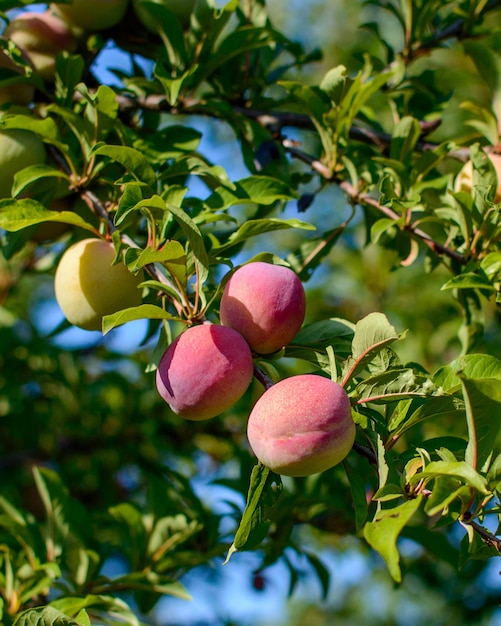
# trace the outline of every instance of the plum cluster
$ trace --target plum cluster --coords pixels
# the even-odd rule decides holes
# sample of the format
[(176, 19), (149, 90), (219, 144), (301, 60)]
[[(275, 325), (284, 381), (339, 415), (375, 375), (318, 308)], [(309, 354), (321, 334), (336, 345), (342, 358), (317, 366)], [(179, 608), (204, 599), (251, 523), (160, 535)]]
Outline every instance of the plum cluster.
[[(0, 88), (0, 106), (8, 111), (33, 115), (33, 111), (29, 106), (35, 99), (35, 89), (27, 74), (34, 72), (47, 85), (54, 87), (57, 54), (65, 52), (72, 53), (84, 51), (86, 40), (90, 34), (114, 27), (124, 19), (130, 7), (146, 31), (158, 32), (158, 22), (149, 10), (152, 4), (159, 5), (172, 13), (184, 28), (188, 25), (195, 0), (95, 0), (73, 0), (66, 4), (49, 4), (44, 12), (25, 11), (15, 16), (6, 26), (0, 37), (0, 70), (8, 70), (13, 77)], [(10, 197), (15, 173), (26, 167), (45, 163), (47, 158), (44, 144), (34, 132), (16, 130), (1, 130), (0, 135), (0, 198)]]
[[(231, 277), (224, 288), (220, 309), (220, 324), (206, 323), (188, 328), (171, 343), (162, 356), (156, 374), (156, 388), (175, 414), (190, 420), (205, 420), (216, 416), (229, 408), (242, 397), (252, 381), (254, 371), (253, 354), (266, 355), (279, 351), (293, 339), (304, 321), (305, 313), (305, 293), (301, 282), (295, 273), (286, 267), (259, 262), (251, 262), (239, 268)], [(349, 398), (340, 385), (320, 375), (306, 374), (289, 377), (271, 386), (261, 395), (250, 414), (247, 433), (250, 446), (259, 460), (273, 471), (290, 476), (303, 476), (323, 471), (341, 462), (354, 444), (355, 430)]]
[[(54, 82), (56, 55), (61, 52), (75, 52), (88, 34), (105, 30), (114, 27), (125, 18), (129, 5), (129, 0), (73, 0), (66, 4), (50, 4), (45, 12), (28, 11), (20, 14), (10, 21), (3, 32), (2, 39), (6, 43), (10, 40), (18, 47), (25, 63), (37, 72), (46, 83)], [(135, 14), (146, 30), (154, 33), (158, 33), (158, 23), (146, 5), (157, 4), (174, 14), (184, 28), (188, 25), (196, 0), (133, 0), (132, 5)], [(0, 89), (0, 104), (8, 103), (26, 105), (32, 101), (35, 89), (29, 84), (21, 81)], [(0, 46), (0, 68), (6, 68), (21, 74), (25, 73), (23, 63), (16, 63), (7, 52), (7, 45)]]

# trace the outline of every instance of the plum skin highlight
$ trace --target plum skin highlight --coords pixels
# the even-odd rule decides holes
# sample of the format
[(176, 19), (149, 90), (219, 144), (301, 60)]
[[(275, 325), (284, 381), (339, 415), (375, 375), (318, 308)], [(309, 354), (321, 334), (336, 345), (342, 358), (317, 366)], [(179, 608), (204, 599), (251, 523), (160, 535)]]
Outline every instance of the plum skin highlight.
[(244, 339), (235, 330), (215, 324), (206, 323), (187, 329), (172, 342), (162, 356), (156, 374), (156, 385), (161, 396), (176, 414), (186, 419), (196, 421), (209, 419), (225, 411), (238, 401), (250, 385), (253, 375), (253, 364), (251, 351)]
[(231, 276), (224, 289), (220, 307), (220, 315), (221, 323), (240, 332), (255, 352), (264, 355), (278, 351), (291, 342), (301, 327), (305, 316), (305, 292), (299, 277), (288, 267), (261, 262), (253, 262), (242, 266)]

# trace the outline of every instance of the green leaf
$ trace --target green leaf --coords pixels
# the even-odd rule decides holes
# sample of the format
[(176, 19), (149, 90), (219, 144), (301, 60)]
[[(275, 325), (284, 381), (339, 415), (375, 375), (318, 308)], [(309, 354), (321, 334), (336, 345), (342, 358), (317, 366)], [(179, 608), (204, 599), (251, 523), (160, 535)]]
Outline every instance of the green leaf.
[(364, 529), (364, 536), (369, 545), (381, 555), (385, 561), (391, 575), (396, 582), (401, 582), (402, 578), (399, 562), (400, 558), (397, 546), (397, 539), (404, 528), (418, 510), (421, 503), (421, 496), (420, 496), (393, 508), (380, 510), (373, 521), (365, 524)]
[(395, 329), (389, 322), (385, 315), (381, 313), (370, 313), (356, 324), (352, 344), (352, 355), (347, 361), (343, 370), (343, 384), (345, 385), (358, 373), (385, 347), (401, 338), (397, 333)]
[(491, 282), (501, 282), (501, 252), (491, 252), (484, 257), (481, 261), (480, 265), (482, 270)]
[(367, 519), (368, 513), (368, 508), (366, 488), (358, 470), (352, 467), (346, 459), (342, 462), (348, 479), (353, 500), (353, 504), (355, 512), (355, 522), (357, 531), (359, 531), (363, 526)]
[(75, 213), (67, 211), (52, 211), (47, 209), (40, 203), (35, 200), (26, 198), (17, 200), (13, 199), (0, 200), (0, 227), (7, 231), (16, 232), (25, 228), (31, 226), (45, 222), (57, 222), (69, 224), (96, 233), (95, 227), (87, 222), (79, 215)]
[(175, 320), (177, 318), (160, 307), (152, 304), (143, 304), (136, 307), (131, 307), (110, 315), (103, 316), (102, 331), (104, 336), (106, 334), (113, 329), (128, 322), (144, 319), (165, 320)]
[(55, 608), (49, 606), (40, 608), (30, 609), (20, 614), (14, 621), (13, 626), (82, 626), (74, 619), (69, 617)]
[(322, 146), (327, 158), (327, 163), (334, 163), (335, 149), (332, 132), (325, 124), (325, 118), (331, 109), (332, 104), (324, 90), (318, 87), (309, 86), (299, 82), (289, 81), (279, 81), (278, 84), (288, 91), (292, 99), (297, 101), (300, 105), (303, 113), (307, 114), (311, 119), (318, 133), (322, 143)]
[(204, 159), (196, 155), (191, 154), (176, 159), (162, 175), (162, 180), (165, 181), (173, 178), (186, 177), (189, 175), (199, 176), (204, 179), (209, 187), (214, 188), (221, 185), (230, 189), (234, 189), (234, 185), (230, 180), (226, 171), (221, 165), (211, 165)]
[(398, 228), (399, 221), (393, 219), (387, 218), (383, 218), (378, 220), (373, 224), (372, 223), (370, 234), (371, 240), (374, 244), (378, 243), (382, 235), (386, 234), (393, 229)]
[(59, 181), (65, 180), (69, 181), (69, 177), (59, 169), (49, 165), (42, 164), (38, 164), (23, 169), (16, 173), (12, 190), (12, 195), (17, 196), (32, 184), (42, 179), (57, 179), (50, 182), (55, 184)]
[(203, 237), (198, 227), (183, 209), (168, 203), (166, 205), (168, 211), (172, 214), (184, 233), (188, 240), (194, 257), (197, 268), (197, 282), (199, 286), (203, 285), (209, 274), (209, 261)]
[(425, 503), (425, 511), (428, 516), (432, 517), (438, 514), (442, 514), (456, 498), (467, 500), (471, 497), (471, 491), (469, 487), (464, 485), (454, 477), (446, 476), (435, 477), (432, 491), (430, 496)]
[(93, 156), (104, 156), (114, 161), (119, 163), (138, 180), (147, 184), (153, 187), (156, 181), (156, 175), (147, 158), (139, 151), (131, 147), (126, 146), (104, 145), (100, 144), (93, 151)]
[(476, 380), (480, 380), (484, 378), (491, 378), (501, 382), (501, 360), (492, 355), (486, 354), (468, 354), (454, 360), (448, 365), (441, 368), (434, 374), (432, 379), (435, 384), (442, 387), (444, 391), (450, 394), (456, 393), (462, 389), (461, 377), (464, 377)]
[(141, 2), (141, 9), (150, 14), (150, 18), (157, 26), (159, 35), (165, 48), (170, 64), (176, 68), (183, 67), (186, 61), (186, 51), (182, 28), (174, 11), (170, 10), (165, 3), (158, 3), (153, 2)]
[(444, 283), (441, 288), (442, 290), (455, 289), (483, 289), (491, 291), (496, 291), (496, 287), (492, 284), (486, 276), (472, 272), (466, 272), (456, 276)]
[(158, 64), (155, 67), (154, 75), (161, 83), (165, 91), (166, 97), (170, 105), (174, 106), (185, 83), (198, 69), (198, 65), (194, 65), (180, 75), (174, 78), (173, 79), (168, 69), (162, 65)]
[(356, 390), (357, 402), (379, 402), (386, 403), (411, 398), (431, 396), (442, 392), (431, 381), (428, 377), (419, 374), (410, 368), (401, 368), (399, 369), (392, 369), (366, 378), (357, 385)]
[(405, 116), (399, 121), (394, 130), (392, 135), (392, 139), (390, 147), (390, 158), (402, 162), (412, 153), (421, 134), (421, 129), (417, 120), (409, 116)]
[(487, 482), (490, 489), (493, 490), (495, 489), (499, 491), (498, 485), (501, 483), (501, 454), (498, 454), (494, 460), (491, 464), (487, 476)]
[(246, 53), (253, 49), (263, 48), (268, 45), (276, 45), (280, 41), (286, 42), (287, 40), (279, 33), (270, 28), (264, 28), (260, 26), (253, 26), (249, 25), (232, 31), (224, 38), (219, 46), (211, 55), (207, 62), (200, 69), (205, 77), (209, 76), (218, 68), (227, 63), (242, 53)]
[(63, 552), (68, 538), (86, 537), (89, 530), (89, 519), (85, 509), (78, 500), (71, 498), (68, 490), (60, 477), (55, 471), (42, 467), (33, 466), (33, 474), (37, 490), (44, 507), (46, 516), (48, 522), (45, 537), (48, 550), (53, 552), (57, 556)]
[(392, 436), (396, 438), (411, 427), (422, 421), (432, 418), (437, 422), (449, 419), (458, 420), (464, 417), (464, 405), (452, 396), (445, 396), (439, 394), (440, 387), (438, 387), (436, 396), (429, 397), (415, 408), (415, 403), (410, 404), (409, 410), (401, 413), (396, 410), (392, 414), (388, 423), (388, 429)]
[(340, 91), (346, 82), (347, 74), (347, 68), (343, 65), (339, 65), (327, 71), (320, 84), (320, 88), (328, 95), (330, 99), (336, 102), (340, 95)]
[(480, 493), (487, 494), (488, 492), (486, 479), (482, 476), (468, 463), (464, 461), (431, 461), (422, 471), (415, 474), (411, 477), (409, 481), (411, 485), (417, 484), (423, 479), (431, 479), (444, 476), (456, 478), (464, 484), (472, 487)]
[(72, 55), (65, 51), (60, 54), (56, 55), (56, 60), (55, 91), (58, 104), (62, 106), (71, 106), (75, 88), (81, 80), (85, 67), (85, 62), (82, 55)]
[(160, 250), (155, 250), (148, 248), (142, 251), (133, 262), (127, 264), (130, 270), (135, 273), (144, 267), (150, 264), (159, 263), (165, 266), (169, 271), (182, 285), (186, 284), (187, 273), (186, 264), (186, 255), (183, 245), (176, 241), (170, 240), (165, 243)]
[(465, 403), (469, 438), (466, 454), (466, 460), (475, 468), (486, 471), (492, 458), (498, 434), (501, 427), (501, 385), (498, 379), (493, 378), (471, 379), (459, 371), (458, 375), (461, 381)]
[(140, 591), (164, 595), (168, 595), (185, 600), (192, 600), (191, 596), (180, 582), (173, 580), (167, 576), (164, 576), (152, 571), (134, 572), (113, 579), (109, 581), (110, 592), (116, 589), (135, 591)]
[(132, 146), (153, 161), (162, 163), (170, 159), (178, 158), (183, 155), (196, 151), (199, 146), (200, 142), (202, 136), (200, 132), (192, 128), (175, 124), (171, 124), (163, 128), (158, 129), (152, 136), (142, 137), (137, 137)]
[[(52, 607), (72, 616), (76, 616), (83, 610), (87, 609), (94, 615), (103, 614), (114, 619), (110, 623), (125, 623), (131, 626), (140, 626), (140, 622), (130, 607), (120, 598), (102, 594), (90, 594), (85, 596), (66, 596), (56, 600), (51, 603)], [(101, 619), (97, 622), (109, 623), (110, 620)], [(77, 622), (71, 621), (68, 625), (74, 626)], [(66, 624), (56, 624), (53, 626), (66, 626)], [(25, 626), (36, 626), (30, 624)]]
[(267, 534), (270, 523), (267, 517), (267, 509), (275, 504), (279, 497), (282, 487), (282, 482), (280, 476), (275, 474), (260, 462), (254, 466), (251, 474), (246, 506), (232, 545), (229, 550), (224, 564), (228, 563), (233, 553), (237, 551), (249, 550), (257, 546)]
[(299, 197), (297, 193), (291, 189), (289, 185), (277, 179), (266, 176), (252, 176), (234, 183), (234, 188), (230, 189), (225, 186), (220, 187), (213, 192), (207, 199), (205, 203), (207, 207), (213, 210), (224, 210), (235, 205), (255, 204), (268, 206), (280, 200), (288, 200)]
[(33, 132), (46, 141), (53, 144), (58, 145), (59, 132), (55, 121), (49, 117), (42, 119), (28, 115), (16, 114), (7, 114), (0, 117), (0, 126), (3, 130), (10, 129), (21, 129)]
[(315, 230), (315, 227), (310, 224), (294, 218), (289, 219), (271, 218), (262, 218), (264, 219), (247, 220), (229, 237), (227, 242), (213, 248), (212, 252), (219, 254), (223, 252), (228, 253), (232, 248), (245, 242), (250, 238), (258, 236), (262, 234), (275, 231), (295, 228), (305, 230)]

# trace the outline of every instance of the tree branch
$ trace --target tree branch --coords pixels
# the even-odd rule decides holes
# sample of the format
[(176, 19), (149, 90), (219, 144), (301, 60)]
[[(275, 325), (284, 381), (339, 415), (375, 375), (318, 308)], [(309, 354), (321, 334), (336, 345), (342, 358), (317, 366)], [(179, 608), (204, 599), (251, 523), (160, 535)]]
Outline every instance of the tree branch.
[[(462, 265), (466, 264), (467, 260), (465, 256), (450, 248), (436, 241), (426, 233), (412, 224), (407, 224), (404, 229), (412, 237), (421, 241), (439, 256), (447, 256)], [(347, 195), (352, 203), (365, 204), (370, 206), (391, 219), (397, 222), (401, 216), (390, 208), (381, 204), (367, 193), (360, 192), (348, 181), (342, 181), (337, 184)], [(288, 153), (311, 166), (314, 170), (327, 180), (332, 182), (336, 182), (334, 174), (320, 161), (296, 148), (290, 141), (284, 139), (283, 144)]]

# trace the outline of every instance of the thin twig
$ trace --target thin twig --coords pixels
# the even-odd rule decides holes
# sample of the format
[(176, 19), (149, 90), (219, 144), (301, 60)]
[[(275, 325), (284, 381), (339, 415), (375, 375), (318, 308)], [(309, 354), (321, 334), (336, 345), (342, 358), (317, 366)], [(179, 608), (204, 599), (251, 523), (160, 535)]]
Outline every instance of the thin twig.
[(485, 544), (496, 549), (501, 554), (501, 539), (499, 538), (487, 529), (478, 523), (473, 520), (470, 521), (466, 520), (462, 520), (461, 524), (471, 526), (472, 528)]

